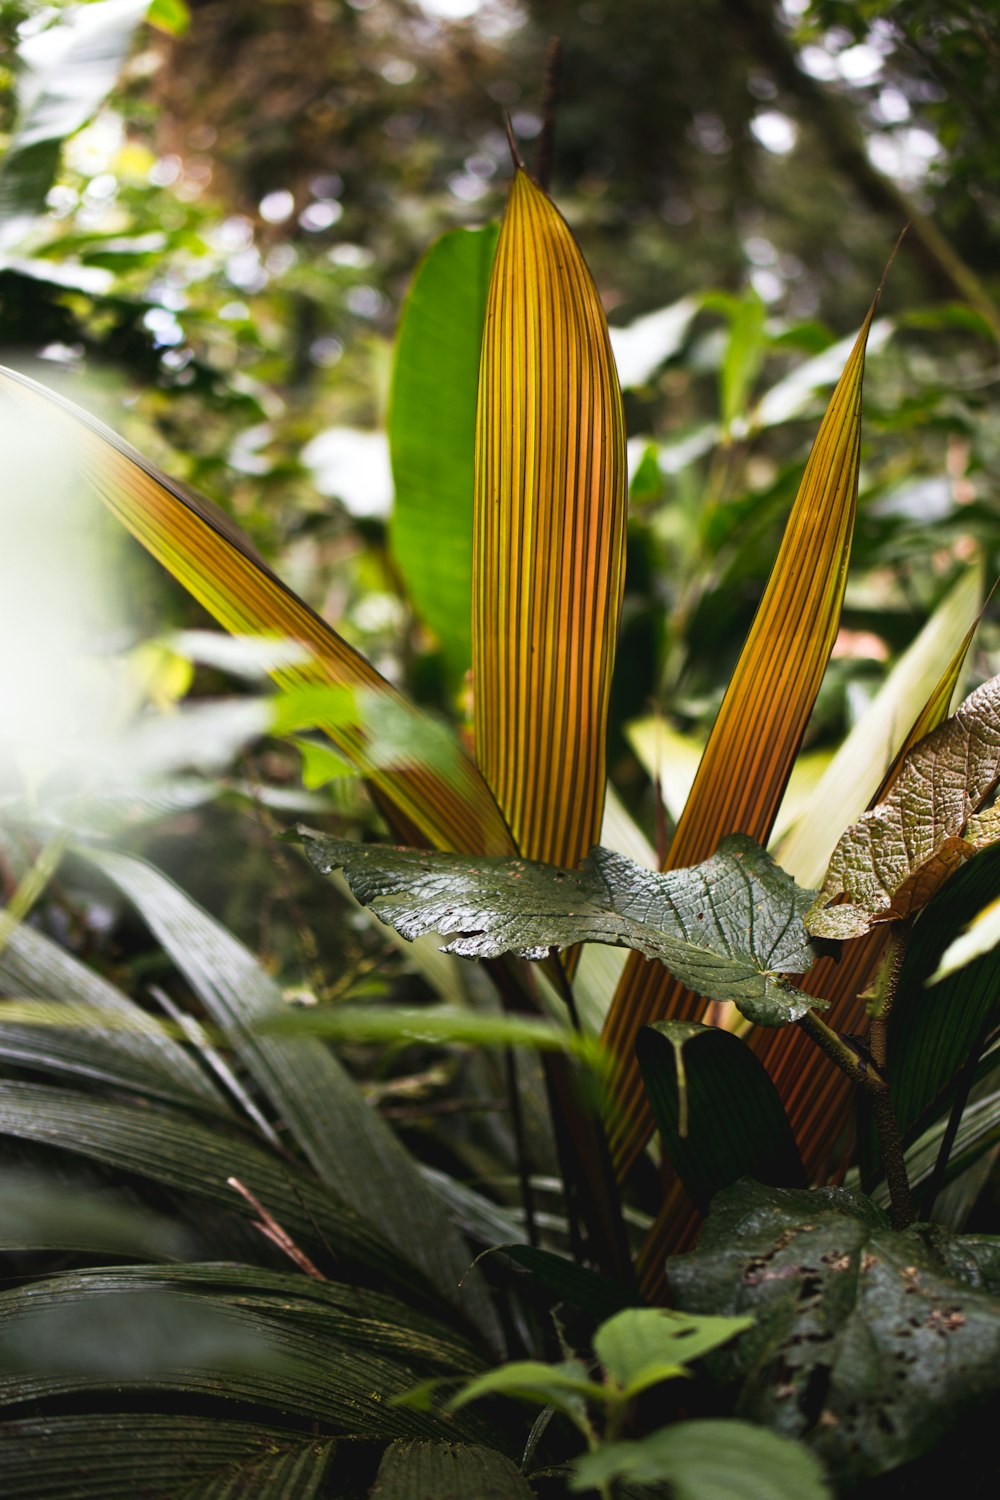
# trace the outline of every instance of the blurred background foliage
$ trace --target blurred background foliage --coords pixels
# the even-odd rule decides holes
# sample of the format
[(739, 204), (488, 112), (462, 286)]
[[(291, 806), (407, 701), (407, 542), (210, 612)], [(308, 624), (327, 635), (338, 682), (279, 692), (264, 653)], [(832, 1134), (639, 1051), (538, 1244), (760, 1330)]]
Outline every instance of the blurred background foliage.
[[(963, 569), (978, 559), (991, 580), (1000, 561), (997, 279), (1000, 31), (994, 6), (899, 0), (384, 0), (156, 0), (105, 103), (68, 140), (38, 213), (0, 225), (1, 356), (90, 407), (174, 475), (208, 494), (245, 527), (273, 566), (389, 676), (441, 712), (461, 711), (434, 637), (408, 600), (405, 564), (387, 540), (393, 488), (385, 434), (394, 334), (415, 265), (440, 231), (498, 217), (509, 175), (505, 112), (529, 162), (539, 136), (546, 51), (553, 32), (564, 44), (552, 191), (579, 238), (610, 313), (626, 396), (632, 491), (626, 607), (614, 706), (611, 779), (651, 841), (670, 826), (632, 726), (651, 717), (688, 760), (711, 721), (767, 575), (813, 431), (843, 357), (822, 355), (858, 328), (904, 221), (912, 225), (890, 275), (871, 345), (859, 527), (842, 631), (806, 745), (828, 757)], [(352, 830), (372, 817), (359, 786), (313, 747), (253, 736), (164, 818), (138, 808), (134, 838), (260, 954), (290, 992), (419, 994), (426, 984), (365, 921), (329, 922), (329, 896), (274, 844), (272, 832), (302, 813)], [(103, 518), (91, 522), (129, 601), (94, 649), (128, 655), (153, 705), (244, 692), (214, 658), (149, 644), (171, 628), (205, 624), (194, 605)], [(157, 978), (116, 897), (64, 878), (43, 918), (84, 955)], [(454, 1096), (454, 1055), (413, 1047), (402, 1061), (363, 1049), (354, 1060), (385, 1107), (421, 1119), (420, 1098)], [(16, 89), (35, 46), (72, 8), (2, 0), (3, 128), (16, 128)], [(987, 622), (970, 669), (976, 680), (1000, 669), (1000, 635)], [(470, 1131), (466, 1168), (482, 1147)]]

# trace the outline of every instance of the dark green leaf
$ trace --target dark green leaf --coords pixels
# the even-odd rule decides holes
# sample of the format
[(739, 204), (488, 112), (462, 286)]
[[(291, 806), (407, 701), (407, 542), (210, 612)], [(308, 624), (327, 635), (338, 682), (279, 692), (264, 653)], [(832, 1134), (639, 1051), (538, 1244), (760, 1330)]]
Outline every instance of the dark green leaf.
[(635, 1291), (559, 1255), (533, 1246), (509, 1244), (497, 1248), (530, 1271), (534, 1279), (561, 1300), (601, 1320), (609, 1317), (634, 1303), (638, 1299)]
[(742, 1421), (702, 1420), (668, 1426), (639, 1441), (608, 1444), (579, 1460), (571, 1490), (579, 1491), (617, 1480), (629, 1480), (640, 1483), (669, 1482), (672, 1500), (825, 1500), (830, 1495), (819, 1463), (803, 1445)]
[(533, 1493), (510, 1459), (492, 1449), (471, 1445), (413, 1440), (392, 1442), (383, 1457), (370, 1500), (531, 1500)]
[(56, 1304), (63, 1296), (70, 1301), (90, 1295), (121, 1296), (157, 1291), (187, 1298), (186, 1306), (201, 1299), (209, 1308), (243, 1310), (283, 1326), (304, 1327), (339, 1347), (351, 1345), (406, 1364), (410, 1368), (439, 1375), (445, 1372), (457, 1378), (478, 1374), (483, 1362), (467, 1342), (441, 1323), (388, 1295), (349, 1284), (308, 1278), (297, 1271), (279, 1272), (253, 1266), (208, 1262), (165, 1266), (131, 1265), (80, 1270), (25, 1291), (25, 1296), (50, 1296), (41, 1286), (50, 1286)]
[(159, 1022), (117, 989), (36, 930), (23, 925), (5, 928), (0, 946), (0, 994), (67, 1004), (67, 1014), (82, 1006), (95, 1016), (107, 1015), (108, 1030), (52, 1025), (43, 1028), (4, 1021), (0, 1004), (0, 1056), (19, 1064), (86, 1077), (178, 1104), (222, 1114), (229, 1112), (211, 1080)]
[(431, 931), (454, 936), (443, 950), (469, 957), (495, 957), (508, 952), (540, 960), (551, 950), (588, 941), (635, 948), (645, 956), (662, 960), (684, 983), (709, 998), (734, 1002), (748, 1018), (762, 1025), (783, 1025), (817, 1002), (793, 989), (781, 976), (806, 970), (813, 959), (801, 920), (811, 900), (755, 843), (739, 835), (723, 841), (713, 859), (691, 868), (656, 874), (609, 850), (595, 846), (577, 871), (516, 859), (472, 859), (343, 842), (300, 831), (309, 858), (323, 874), (341, 867), (355, 896), (409, 940)]
[(317, 1183), (285, 1161), (238, 1136), (178, 1115), (33, 1084), (0, 1082), (0, 1132), (94, 1160), (116, 1172), (128, 1172), (220, 1205), (245, 1218), (255, 1218), (255, 1210), (226, 1183), (232, 1175), (248, 1187), (300, 1247), (313, 1257), (331, 1253), (365, 1276), (385, 1277), (387, 1285), (409, 1287), (423, 1297), (434, 1299), (429, 1284), (384, 1245), (374, 1230), (360, 1217), (338, 1206)]
[[(327, 1319), (288, 1315), (288, 1295), (262, 1307), (245, 1297), (221, 1301), (180, 1290), (158, 1290), (146, 1268), (139, 1268), (140, 1286), (118, 1271), (70, 1274), (0, 1293), (0, 1338), (10, 1347), (14, 1340), (25, 1357), (15, 1371), (0, 1369), (0, 1404), (109, 1389), (164, 1390), (256, 1405), (270, 1412), (317, 1420), (348, 1435), (394, 1437), (443, 1435), (436, 1418), (392, 1404), (391, 1397), (407, 1390), (424, 1371), (418, 1362), (331, 1337)], [(477, 1440), (487, 1433), (476, 1417), (459, 1419), (460, 1435)], [(116, 1303), (126, 1316), (121, 1319), (109, 1316)]]
[[(927, 983), (943, 952), (979, 905), (1000, 895), (1000, 847), (992, 847), (966, 864), (929, 904), (916, 923), (909, 939), (889, 1022), (889, 1078), (895, 1116), (906, 1141), (912, 1140), (935, 1105), (942, 1110), (949, 1108), (948, 1085), (981, 1045), (1000, 1004), (1000, 950), (991, 950), (931, 987)], [(862, 1159), (868, 1173), (872, 1173), (878, 1160), (877, 1142), (871, 1129), (864, 1132)]]
[(777, 1186), (805, 1186), (806, 1179), (789, 1121), (768, 1072), (742, 1039), (722, 1029), (691, 1022), (661, 1022), (639, 1030), (636, 1049), (650, 1105), (668, 1157), (693, 1201), (704, 1212), (716, 1193), (746, 1175)]
[(471, 663), (472, 541), (476, 404), (483, 321), (498, 232), (496, 224), (479, 230), (456, 229), (440, 238), (422, 261), (404, 308), (398, 338), (388, 429), (396, 499), (389, 531), (393, 553), (419, 615), (437, 633), (454, 687), (459, 686)]
[(848, 1482), (887, 1471), (929, 1450), (967, 1410), (974, 1408), (993, 1390), (1000, 1351), (1000, 1313), (996, 1301), (955, 1273), (962, 1241), (953, 1255), (942, 1253), (942, 1230), (929, 1233), (919, 1226), (895, 1233), (870, 1202), (841, 1188), (786, 1192), (745, 1181), (718, 1196), (696, 1251), (668, 1262), (668, 1279), (677, 1305), (686, 1311), (754, 1315), (757, 1325), (736, 1344), (711, 1357), (713, 1370), (723, 1379), (740, 1381), (735, 1414), (769, 1425), (788, 1436), (804, 1436), (838, 1480)]
[(24, 1418), (0, 1425), (0, 1456), (6, 1500), (120, 1500), (175, 1500), (179, 1492), (188, 1500), (233, 1500), (250, 1494), (268, 1500), (313, 1500), (334, 1446), (331, 1439), (318, 1440), (300, 1432), (194, 1416), (112, 1412), (108, 1413)]

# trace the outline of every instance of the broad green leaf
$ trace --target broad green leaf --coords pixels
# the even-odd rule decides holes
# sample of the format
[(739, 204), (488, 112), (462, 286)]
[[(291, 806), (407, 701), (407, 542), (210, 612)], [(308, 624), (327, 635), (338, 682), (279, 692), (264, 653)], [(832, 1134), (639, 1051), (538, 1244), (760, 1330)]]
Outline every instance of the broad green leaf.
[[(412, 705), (265, 565), (246, 538), (216, 509), (170, 479), (96, 419), (22, 375), (1, 370), (0, 391), (8, 420), (32, 423), (65, 447), (110, 510), (169, 571), (233, 634), (275, 640), (278, 657), (270, 672), (283, 689), (346, 688), (356, 693), (357, 719), (338, 716), (320, 725), (343, 755), (371, 781), (402, 836), (422, 838), (439, 847), (474, 853), (514, 853), (514, 845), (487, 784), (456, 740)], [(407, 753), (407, 742), (422, 746), (429, 738), (443, 759), (427, 767), (418, 753)], [(388, 714), (393, 727), (390, 765), (378, 743)], [(303, 658), (288, 662), (288, 642), (301, 648)], [(373, 703), (379, 705), (375, 724), (370, 723)]]
[[(893, 668), (868, 708), (840, 747), (788, 835), (773, 849), (777, 859), (801, 884), (816, 887), (823, 879), (839, 830), (865, 812), (907, 737), (906, 731), (937, 699), (938, 684), (947, 677), (949, 699), (979, 616), (982, 593), (981, 569), (973, 567), (966, 569)], [(927, 724), (921, 734), (936, 725)]]
[(135, 33), (149, 8), (150, 0), (100, 0), (96, 3), (69, 7), (52, 25), (42, 29), (18, 46), (17, 53), (22, 70), (18, 82), (18, 116), (0, 168), (0, 247), (8, 247), (22, 237), (36, 216), (45, 211), (45, 197), (55, 177), (62, 141), (82, 127), (95, 114), (114, 85), (131, 48)]
[(475, 1445), (412, 1440), (397, 1440), (388, 1447), (382, 1459), (370, 1500), (471, 1500), (532, 1500), (534, 1493), (511, 1460), (494, 1449)]
[(722, 1029), (691, 1022), (661, 1022), (641, 1030), (635, 1043), (648, 1097), (667, 1156), (694, 1203), (704, 1212), (717, 1192), (746, 1174), (778, 1186), (804, 1186), (806, 1180), (788, 1119), (767, 1072), (742, 1039)]
[(593, 1335), (593, 1349), (606, 1372), (621, 1389), (623, 1397), (631, 1398), (663, 1380), (682, 1375), (686, 1365), (712, 1351), (752, 1326), (753, 1318), (692, 1317), (661, 1308), (626, 1308), (603, 1323)]
[(1000, 1313), (995, 1299), (968, 1279), (983, 1281), (981, 1244), (965, 1255), (962, 1240), (925, 1226), (894, 1233), (872, 1203), (845, 1190), (783, 1191), (745, 1181), (719, 1195), (704, 1228), (697, 1252), (671, 1260), (668, 1278), (678, 1306), (688, 1312), (755, 1316), (757, 1324), (736, 1343), (711, 1356), (713, 1372), (719, 1379), (740, 1381), (735, 1413), (792, 1437), (808, 1435), (811, 1448), (844, 1487), (919, 1457), (991, 1393), (1000, 1352)]
[[(573, 995), (582, 1029), (598, 1035), (628, 956), (628, 950), (612, 949), (602, 945), (590, 944), (583, 947), (573, 983)], [(602, 845), (627, 856), (646, 868), (655, 869), (658, 862), (654, 850), (609, 783), (607, 791), (600, 841)]]
[(780, 976), (805, 970), (812, 956), (801, 921), (813, 893), (801, 891), (757, 845), (739, 836), (723, 842), (714, 858), (695, 868), (657, 874), (597, 845), (575, 871), (524, 860), (472, 860), (335, 840), (300, 831), (308, 857), (324, 875), (341, 867), (355, 896), (404, 937), (413, 938), (431, 931), (455, 935), (443, 950), (467, 957), (495, 957), (512, 952), (524, 958), (544, 959), (551, 950), (587, 941), (629, 947), (668, 965), (681, 979), (706, 997), (735, 1003), (748, 1018), (762, 1025), (783, 1025), (803, 1014), (810, 1003)]
[(936, 984), (1000, 945), (1000, 897), (986, 904), (966, 926), (960, 934), (952, 940), (942, 954), (937, 967), (927, 981), (929, 985)]
[(582, 1403), (588, 1399), (602, 1401), (605, 1395), (604, 1387), (590, 1378), (584, 1365), (578, 1360), (567, 1360), (560, 1363), (550, 1364), (538, 1361), (518, 1361), (499, 1366), (468, 1383), (449, 1402), (449, 1410), (456, 1411), (485, 1396), (502, 1395), (544, 1406), (552, 1405), (576, 1422), (582, 1411)]
[(624, 424), (620, 393), (600, 298), (569, 229), (548, 198), (520, 168), (515, 174), (499, 238), (490, 289), (481, 361), (477, 426), (472, 621), (476, 757), (524, 857), (575, 866), (599, 836), (604, 797), (607, 714), (623, 586), (626, 509)]
[[(873, 303), (850, 354), (811, 451), (768, 584), (724, 698), (667, 857), (668, 869), (694, 865), (712, 855), (723, 837), (740, 832), (761, 843), (768, 841), (837, 632), (856, 513), (861, 424), (861, 393), (866, 343), (874, 312)], [(654, 1019), (699, 1019), (705, 1007), (682, 981), (632, 959), (627, 963), (605, 1025), (604, 1038), (617, 1060), (610, 1127), (612, 1151), (620, 1174), (633, 1162), (653, 1127), (633, 1050), (638, 1028)]]
[(75, 1500), (175, 1500), (179, 1490), (186, 1500), (228, 1500), (237, 1492), (273, 1500), (314, 1500), (327, 1469), (335, 1441), (288, 1429), (198, 1416), (105, 1411), (95, 1413), (19, 1418), (0, 1427), (5, 1500), (37, 1500), (40, 1495), (68, 1500), (67, 1482)]
[(575, 1493), (622, 1480), (639, 1484), (668, 1484), (672, 1500), (828, 1500), (832, 1493), (825, 1484), (822, 1466), (805, 1446), (762, 1428), (738, 1420), (711, 1419), (673, 1424), (637, 1441), (610, 1443), (578, 1460), (571, 1488)]
[(924, 738), (908, 754), (887, 798), (845, 831), (837, 845), (807, 924), (813, 936), (846, 939), (862, 936), (876, 924), (905, 917), (920, 909), (966, 859), (1000, 835), (995, 816), (975, 817), (1000, 780), (1000, 676), (983, 684), (962, 703), (955, 715)]
[(440, 642), (454, 688), (459, 688), (472, 659), (471, 632), (473, 496), (475, 481), (476, 397), (485, 308), (498, 230), (494, 224), (479, 230), (455, 229), (436, 241), (421, 263), (403, 309), (397, 342), (388, 427), (395, 493), (389, 536), (393, 554), (419, 616), (432, 628)]
[(136, 907), (160, 943), (189, 982), (213, 1021), (228, 1032), (241, 1060), (283, 1120), (318, 1175), (333, 1186), (342, 1201), (361, 1214), (459, 1306), (495, 1339), (499, 1330), (479, 1272), (469, 1272), (469, 1252), (434, 1193), (388, 1124), (373, 1110), (333, 1053), (315, 1038), (274, 1038), (261, 1033), (268, 1023), (284, 1024), (289, 1014), (278, 984), (249, 950), (165, 876), (143, 861), (107, 851), (87, 850), (87, 856)]

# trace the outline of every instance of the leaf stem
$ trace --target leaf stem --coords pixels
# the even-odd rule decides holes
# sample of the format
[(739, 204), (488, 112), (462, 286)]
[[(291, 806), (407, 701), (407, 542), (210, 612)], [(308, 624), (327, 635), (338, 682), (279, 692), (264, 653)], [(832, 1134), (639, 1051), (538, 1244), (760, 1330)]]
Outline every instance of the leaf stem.
[(906, 1168), (902, 1142), (891, 1100), (889, 1085), (873, 1058), (869, 1060), (843, 1037), (824, 1023), (814, 1011), (807, 1011), (798, 1023), (831, 1060), (868, 1094), (871, 1101), (873, 1118), (877, 1130), (890, 1199), (890, 1217), (894, 1229), (903, 1229), (913, 1223), (916, 1216)]

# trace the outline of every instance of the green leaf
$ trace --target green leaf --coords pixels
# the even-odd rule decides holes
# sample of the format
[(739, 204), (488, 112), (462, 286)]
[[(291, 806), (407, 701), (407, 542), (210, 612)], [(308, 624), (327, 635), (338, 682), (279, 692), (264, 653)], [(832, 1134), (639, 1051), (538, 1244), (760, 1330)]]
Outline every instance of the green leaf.
[(497, 1253), (503, 1253), (530, 1271), (534, 1281), (553, 1293), (560, 1300), (587, 1313), (597, 1319), (605, 1319), (636, 1302), (637, 1292), (564, 1257), (530, 1245), (509, 1244), (496, 1247)]
[(280, 1428), (206, 1417), (113, 1411), (62, 1416), (24, 1417), (0, 1426), (5, 1500), (38, 1500), (38, 1496), (67, 1496), (67, 1479), (74, 1500), (173, 1500), (181, 1492), (186, 1500), (227, 1500), (237, 1492), (273, 1500), (314, 1500), (328, 1465), (335, 1441)]
[[(1000, 677), (993, 678), (970, 695), (952, 717), (910, 749), (888, 797), (843, 833), (806, 925), (814, 936), (843, 939), (861, 936), (878, 923), (902, 918), (920, 909), (963, 861), (999, 835), (992, 819), (974, 819), (1000, 780)], [(838, 906), (828, 904), (845, 897)]]
[(87, 1382), (126, 1385), (174, 1363), (191, 1370), (212, 1369), (233, 1374), (250, 1370), (279, 1375), (281, 1358), (265, 1325), (256, 1327), (231, 1316), (225, 1306), (209, 1301), (199, 1302), (163, 1288), (108, 1290), (97, 1282), (81, 1294), (75, 1282), (71, 1288), (58, 1279), (0, 1295), (0, 1400), (15, 1393), (17, 1380), (84, 1378)]
[(958, 936), (952, 940), (942, 954), (936, 969), (927, 981), (928, 985), (936, 984), (1000, 945), (1000, 896), (987, 903), (967, 925)]
[(805, 1446), (746, 1422), (719, 1419), (674, 1424), (637, 1441), (608, 1444), (578, 1460), (570, 1489), (576, 1492), (621, 1480), (642, 1484), (669, 1483), (672, 1500), (827, 1500), (831, 1493), (825, 1483), (821, 1466)]
[(99, 0), (95, 3), (70, 7), (52, 24), (19, 45), (18, 57), (24, 71), (19, 78), (19, 114), (0, 169), (0, 246), (8, 247), (24, 235), (33, 218), (44, 211), (46, 195), (55, 177), (62, 141), (82, 127), (95, 114), (114, 85), (149, 6), (149, 0)]
[(431, 1301), (434, 1295), (426, 1280), (392, 1252), (360, 1217), (339, 1207), (316, 1182), (286, 1161), (232, 1133), (165, 1110), (151, 1110), (145, 1100), (131, 1105), (35, 1084), (0, 1082), (0, 1133), (96, 1161), (115, 1174), (126, 1172), (229, 1210), (241, 1218), (255, 1220), (255, 1210), (227, 1184), (229, 1176), (240, 1179), (308, 1255), (321, 1258), (331, 1253), (365, 1279), (384, 1276), (386, 1286), (408, 1287)]
[(669, 1283), (678, 1306), (688, 1312), (755, 1316), (756, 1324), (738, 1343), (713, 1354), (711, 1369), (720, 1379), (740, 1381), (735, 1413), (794, 1437), (808, 1435), (810, 1446), (841, 1483), (887, 1471), (926, 1452), (993, 1389), (1000, 1350), (1000, 1313), (996, 1301), (955, 1271), (965, 1263), (961, 1240), (918, 1226), (897, 1234), (869, 1201), (843, 1189), (783, 1191), (745, 1181), (717, 1197), (696, 1251), (668, 1262)]
[(397, 342), (388, 431), (395, 490), (390, 536), (393, 554), (418, 614), (437, 634), (454, 689), (460, 686), (471, 661), (472, 537), (477, 383), (486, 301), (499, 227), (491, 225), (479, 230), (455, 229), (437, 241), (422, 261), (404, 306)]
[(430, 931), (457, 935), (443, 949), (467, 957), (494, 957), (510, 951), (531, 959), (544, 959), (550, 950), (589, 941), (634, 948), (647, 957), (660, 959), (686, 984), (709, 998), (734, 1002), (749, 1019), (763, 1025), (783, 1025), (817, 1002), (799, 994), (780, 975), (807, 970), (813, 958), (800, 920), (811, 899), (754, 842), (739, 835), (724, 841), (715, 857), (691, 869), (655, 874), (612, 852), (595, 846), (577, 871), (526, 860), (467, 859), (320, 838), (300, 828), (307, 855), (323, 874), (341, 867), (355, 896), (407, 939)]
[(510, 1459), (495, 1450), (474, 1445), (398, 1439), (388, 1447), (382, 1459), (370, 1500), (440, 1500), (532, 1500), (533, 1492)]
[(586, 1399), (604, 1402), (606, 1391), (603, 1386), (590, 1379), (585, 1366), (578, 1360), (568, 1360), (557, 1364), (550, 1364), (538, 1361), (518, 1361), (499, 1366), (468, 1383), (449, 1402), (449, 1410), (456, 1411), (472, 1402), (491, 1395), (504, 1395), (541, 1406), (553, 1406), (575, 1422), (579, 1422)]
[(485, 1046), (519, 1046), (576, 1053), (597, 1064), (602, 1054), (598, 1042), (540, 1017), (481, 1013), (449, 1005), (414, 1007), (383, 1005), (367, 1007), (339, 1004), (335, 1007), (297, 1008), (285, 1006), (284, 1012), (262, 1020), (254, 1029), (261, 1035), (284, 1037), (322, 1036), (327, 1038), (387, 1042), (416, 1039), (423, 1041)]
[(727, 433), (734, 422), (746, 412), (752, 387), (762, 363), (767, 343), (765, 332), (766, 308), (760, 296), (750, 287), (741, 299), (732, 299), (730, 314), (730, 330), (720, 372), (721, 411), (723, 424)]
[(483, 1362), (466, 1341), (440, 1322), (386, 1294), (347, 1283), (318, 1280), (295, 1271), (282, 1272), (238, 1264), (207, 1262), (163, 1266), (129, 1265), (88, 1269), (64, 1276), (57, 1285), (68, 1297), (82, 1296), (95, 1287), (108, 1296), (157, 1289), (206, 1300), (206, 1306), (249, 1310), (279, 1323), (305, 1327), (339, 1346), (355, 1345), (422, 1371), (447, 1372), (453, 1379), (476, 1375)]
[[(54, 1396), (117, 1389), (174, 1391), (196, 1399), (208, 1397), (260, 1406), (268, 1411), (322, 1422), (345, 1434), (370, 1437), (443, 1436), (437, 1418), (392, 1404), (391, 1397), (406, 1390), (421, 1371), (420, 1360), (365, 1345), (363, 1322), (353, 1341), (331, 1336), (331, 1325), (308, 1303), (300, 1308), (288, 1291), (309, 1278), (284, 1277), (284, 1296), (262, 1300), (240, 1295), (223, 1299), (176, 1287), (145, 1267), (71, 1273), (0, 1294), (0, 1341), (23, 1354), (17, 1369), (0, 1369), (0, 1404), (13, 1404)], [(479, 1419), (461, 1419), (460, 1435), (480, 1440), (488, 1430)]]
[[(940, 957), (979, 899), (1000, 898), (1000, 847), (994, 847), (976, 856), (953, 877), (922, 913), (909, 938), (889, 1019), (888, 1047), (890, 1088), (894, 1111), (904, 1141), (911, 1141), (935, 1108), (943, 1113), (950, 1106), (950, 1086), (964, 1065), (981, 1050), (1000, 1003), (1000, 953), (989, 951), (931, 988), (926, 981), (940, 963)], [(870, 1127), (861, 1137), (863, 1170), (875, 1176), (879, 1155), (874, 1132)]]
[(342, 1200), (374, 1226), (496, 1341), (500, 1330), (479, 1272), (468, 1273), (470, 1254), (434, 1192), (387, 1123), (373, 1110), (332, 1052), (317, 1039), (268, 1037), (261, 1031), (269, 1022), (281, 1027), (290, 1016), (279, 987), (256, 957), (163, 874), (141, 861), (106, 851), (87, 850), (86, 855), (132, 902), (203, 1003), (213, 1021), (227, 1031), (239, 1056), (293, 1135), (318, 1175), (333, 1186)]
[(694, 1203), (704, 1212), (717, 1192), (747, 1175), (777, 1186), (805, 1186), (806, 1179), (789, 1121), (768, 1072), (742, 1039), (722, 1029), (691, 1022), (661, 1022), (640, 1031), (635, 1045), (650, 1105), (668, 1157)]
[(708, 1353), (753, 1325), (753, 1318), (692, 1317), (660, 1308), (627, 1308), (603, 1323), (593, 1337), (593, 1349), (605, 1370), (623, 1390), (623, 1397), (631, 1398), (651, 1386), (684, 1373), (684, 1366)]
[(185, 0), (150, 0), (147, 18), (150, 24), (172, 36), (180, 36), (185, 34), (190, 24), (190, 9)]

